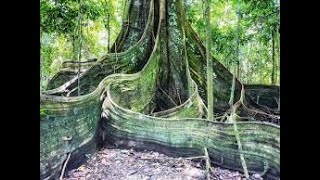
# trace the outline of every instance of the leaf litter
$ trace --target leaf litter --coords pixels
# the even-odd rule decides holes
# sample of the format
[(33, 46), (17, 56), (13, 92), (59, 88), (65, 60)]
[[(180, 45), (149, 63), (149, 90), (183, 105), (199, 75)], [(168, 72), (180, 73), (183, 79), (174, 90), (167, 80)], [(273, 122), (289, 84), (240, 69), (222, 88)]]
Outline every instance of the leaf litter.
[[(87, 162), (81, 166), (66, 173), (64, 180), (205, 180), (206, 178), (204, 161), (192, 161), (192, 160), (180, 157), (170, 157), (160, 153), (152, 151), (136, 151), (132, 149), (118, 149), (114, 147), (106, 147), (89, 156)], [(243, 174), (239, 172), (221, 168), (219, 167), (214, 167), (210, 174), (211, 180), (246, 180)], [(250, 180), (264, 180), (257, 174), (253, 174), (250, 178)]]

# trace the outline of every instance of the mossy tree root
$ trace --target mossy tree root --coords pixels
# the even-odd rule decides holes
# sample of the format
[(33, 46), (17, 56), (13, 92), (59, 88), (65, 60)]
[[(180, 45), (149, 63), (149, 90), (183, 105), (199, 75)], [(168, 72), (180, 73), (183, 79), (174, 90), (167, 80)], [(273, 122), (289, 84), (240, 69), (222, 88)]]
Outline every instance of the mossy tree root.
[[(206, 147), (213, 164), (232, 169), (242, 171), (241, 161), (236, 138), (232, 123), (212, 121), (204, 119), (207, 113), (206, 105), (204, 101), (206, 92), (205, 57), (206, 49), (186, 21), (182, 0), (133, 0), (129, 2), (128, 13), (131, 18), (130, 23), (145, 21), (145, 31), (141, 34), (125, 26), (117, 41), (122, 52), (108, 54), (98, 60), (81, 75), (81, 96), (75, 96), (71, 92), (69, 97), (64, 97), (69, 93), (65, 90), (73, 90), (76, 86), (77, 78), (71, 77), (65, 82), (52, 83), (52, 88), (41, 94), (41, 107), (46, 110), (46, 116), (41, 117), (40, 126), (40, 173), (41, 179), (49, 178), (56, 178), (60, 173), (62, 165), (68, 154), (72, 152), (67, 169), (78, 166), (86, 158), (86, 154), (94, 152), (100, 143), (106, 141), (139, 149), (146, 148), (181, 156), (196, 156), (203, 155), (203, 148)], [(267, 178), (278, 179), (280, 175), (280, 125), (263, 122), (249, 121), (237, 121), (237, 129), (242, 145), (242, 151), (249, 173), (263, 173)], [(212, 56), (215, 87), (214, 91), (215, 111), (225, 113), (229, 108), (228, 101), (233, 75)], [(243, 103), (250, 110), (257, 105), (250, 102), (251, 96), (244, 98)], [(236, 101), (240, 98), (242, 84), (237, 79), (236, 84)], [(135, 6), (139, 7), (149, 13), (136, 14)], [(161, 95), (160, 88), (167, 94), (173, 102)], [(68, 144), (63, 137), (72, 137)], [(268, 163), (268, 170), (264, 167)], [(222, 158), (224, 163), (219, 163)]]

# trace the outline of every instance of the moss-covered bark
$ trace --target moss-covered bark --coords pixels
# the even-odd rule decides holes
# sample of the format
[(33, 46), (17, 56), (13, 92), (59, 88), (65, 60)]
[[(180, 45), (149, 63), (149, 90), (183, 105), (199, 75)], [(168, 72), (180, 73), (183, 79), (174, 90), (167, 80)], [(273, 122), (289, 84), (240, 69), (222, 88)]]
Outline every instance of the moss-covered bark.
[(213, 118), (214, 105), (213, 86), (213, 72), (212, 61), (210, 55), (211, 43), (212, 39), (211, 38), (211, 34), (210, 11), (210, 0), (206, 0), (206, 8), (205, 12), (206, 26), (206, 48), (209, 50), (207, 51), (206, 52), (207, 73), (207, 101), (208, 113), (207, 118), (208, 120), (212, 120)]
[[(67, 76), (62, 72), (51, 83), (53, 88), (41, 93), (41, 107), (46, 110), (47, 115), (42, 117), (40, 123), (41, 132), (40, 145), (40, 175), (42, 179), (49, 176), (56, 177), (60, 174), (62, 164), (68, 153), (73, 152), (69, 162), (69, 167), (75, 167), (80, 157), (95, 150), (99, 142), (106, 141), (125, 144), (137, 148), (157, 147), (160, 152), (165, 149), (178, 155), (202, 154), (203, 147), (207, 147), (212, 162), (227, 168), (242, 170), (236, 139), (232, 124), (201, 119), (207, 115), (207, 109), (202, 99), (206, 99), (206, 60), (205, 55), (207, 50), (186, 20), (182, 0), (131, 0), (127, 9), (128, 19), (117, 40), (118, 48), (117, 53), (109, 53), (95, 62), (85, 71), (81, 73), (81, 97), (71, 93), (67, 98), (68, 91), (73, 91), (77, 84), (77, 77)], [(237, 123), (244, 156), (246, 160), (249, 172), (263, 172), (268, 163), (267, 176), (274, 179), (280, 176), (280, 126), (268, 123), (247, 121)], [(230, 108), (228, 103), (233, 75), (214, 58), (210, 55), (213, 65), (213, 73), (217, 76), (213, 80), (215, 85), (214, 92), (215, 112), (225, 112)], [(250, 96), (257, 96), (253, 89), (247, 93), (245, 107), (254, 108), (261, 107), (264, 113), (270, 108), (254, 101)], [(236, 100), (240, 98), (241, 83), (236, 79)], [(238, 110), (245, 115), (250, 115), (250, 110), (245, 108)], [(136, 31), (135, 26), (144, 27), (144, 32)], [(222, 158), (224, 163), (219, 163)]]

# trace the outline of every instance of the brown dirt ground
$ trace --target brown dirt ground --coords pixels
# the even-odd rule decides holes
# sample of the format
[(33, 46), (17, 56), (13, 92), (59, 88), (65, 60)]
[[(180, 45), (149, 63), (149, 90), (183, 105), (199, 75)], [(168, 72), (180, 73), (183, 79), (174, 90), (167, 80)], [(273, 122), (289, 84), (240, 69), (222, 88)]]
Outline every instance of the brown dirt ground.
[[(65, 173), (66, 177), (63, 180), (206, 180), (205, 168), (203, 164), (205, 161), (196, 162), (185, 158), (176, 158), (167, 156), (158, 152), (148, 151), (139, 152), (131, 149), (129, 150), (110, 148), (106, 147), (88, 157), (87, 162), (78, 168)], [(214, 167), (210, 174), (211, 180), (243, 180), (245, 179), (243, 174), (238, 172), (220, 168), (218, 167)], [(250, 179), (253, 180), (263, 180), (258, 174), (253, 174)]]

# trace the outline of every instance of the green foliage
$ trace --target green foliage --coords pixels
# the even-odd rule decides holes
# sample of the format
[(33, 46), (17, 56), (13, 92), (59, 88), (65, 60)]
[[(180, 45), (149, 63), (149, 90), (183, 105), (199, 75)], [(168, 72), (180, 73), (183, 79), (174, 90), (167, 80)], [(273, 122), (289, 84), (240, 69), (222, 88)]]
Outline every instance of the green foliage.
[(81, 7), (80, 8), (79, 0), (75, 1), (76, 0), (60, 0), (56, 1), (50, 0), (40, 0), (40, 26), (44, 32), (51, 33), (55, 32), (65, 34), (72, 34), (77, 26), (78, 14), (81, 8), (81, 14), (88, 20), (95, 20), (102, 16), (104, 16), (106, 11), (102, 1), (90, 0), (83, 0)]
[[(279, 70), (280, 50), (279, 48), (280, 34), (279, 30), (280, 26), (280, 19), (279, 14), (280, 4), (278, 0), (269, 0), (265, 1), (255, 0), (241, 0), (241, 19), (239, 35), (240, 33), (240, 76), (239, 78), (242, 82), (252, 84), (271, 84), (272, 60), (272, 31), (275, 31), (276, 45), (276, 51), (275, 55), (276, 63), (275, 67), (277, 78), (277, 84), (279, 84)], [(238, 0), (231, 0), (227, 1), (217, 0), (211, 0), (211, 6), (212, 42), (211, 51), (216, 58), (230, 70), (236, 65), (237, 55), (236, 51), (237, 43), (237, 6)], [(202, 0), (185, 0), (187, 8), (187, 13), (188, 19), (192, 26), (197, 32), (201, 39), (205, 42), (205, 25), (202, 17), (204, 12), (204, 5)]]
[[(40, 0), (40, 45), (41, 43), (40, 54), (41, 72), (40, 90), (45, 89), (46, 85), (50, 78), (60, 70), (64, 61), (69, 60), (74, 60), (77, 54), (79, 39), (81, 38), (82, 43), (81, 54), (81, 60), (99, 57), (107, 53), (107, 43), (109, 38), (111, 43), (116, 39), (121, 27), (121, 14), (123, 14), (124, 0), (119, 1), (115, 0), (81, 0), (81, 10), (80, 7), (80, 0)], [(110, 25), (110, 37), (108, 37), (107, 29), (106, 26), (108, 22)], [(79, 24), (79, 13), (81, 12), (82, 23)], [(78, 25), (82, 26), (80, 34), (76, 31), (80, 28)], [(106, 17), (109, 13), (109, 18)]]
[(47, 114), (45, 109), (41, 107), (40, 108), (40, 118), (45, 117)]

